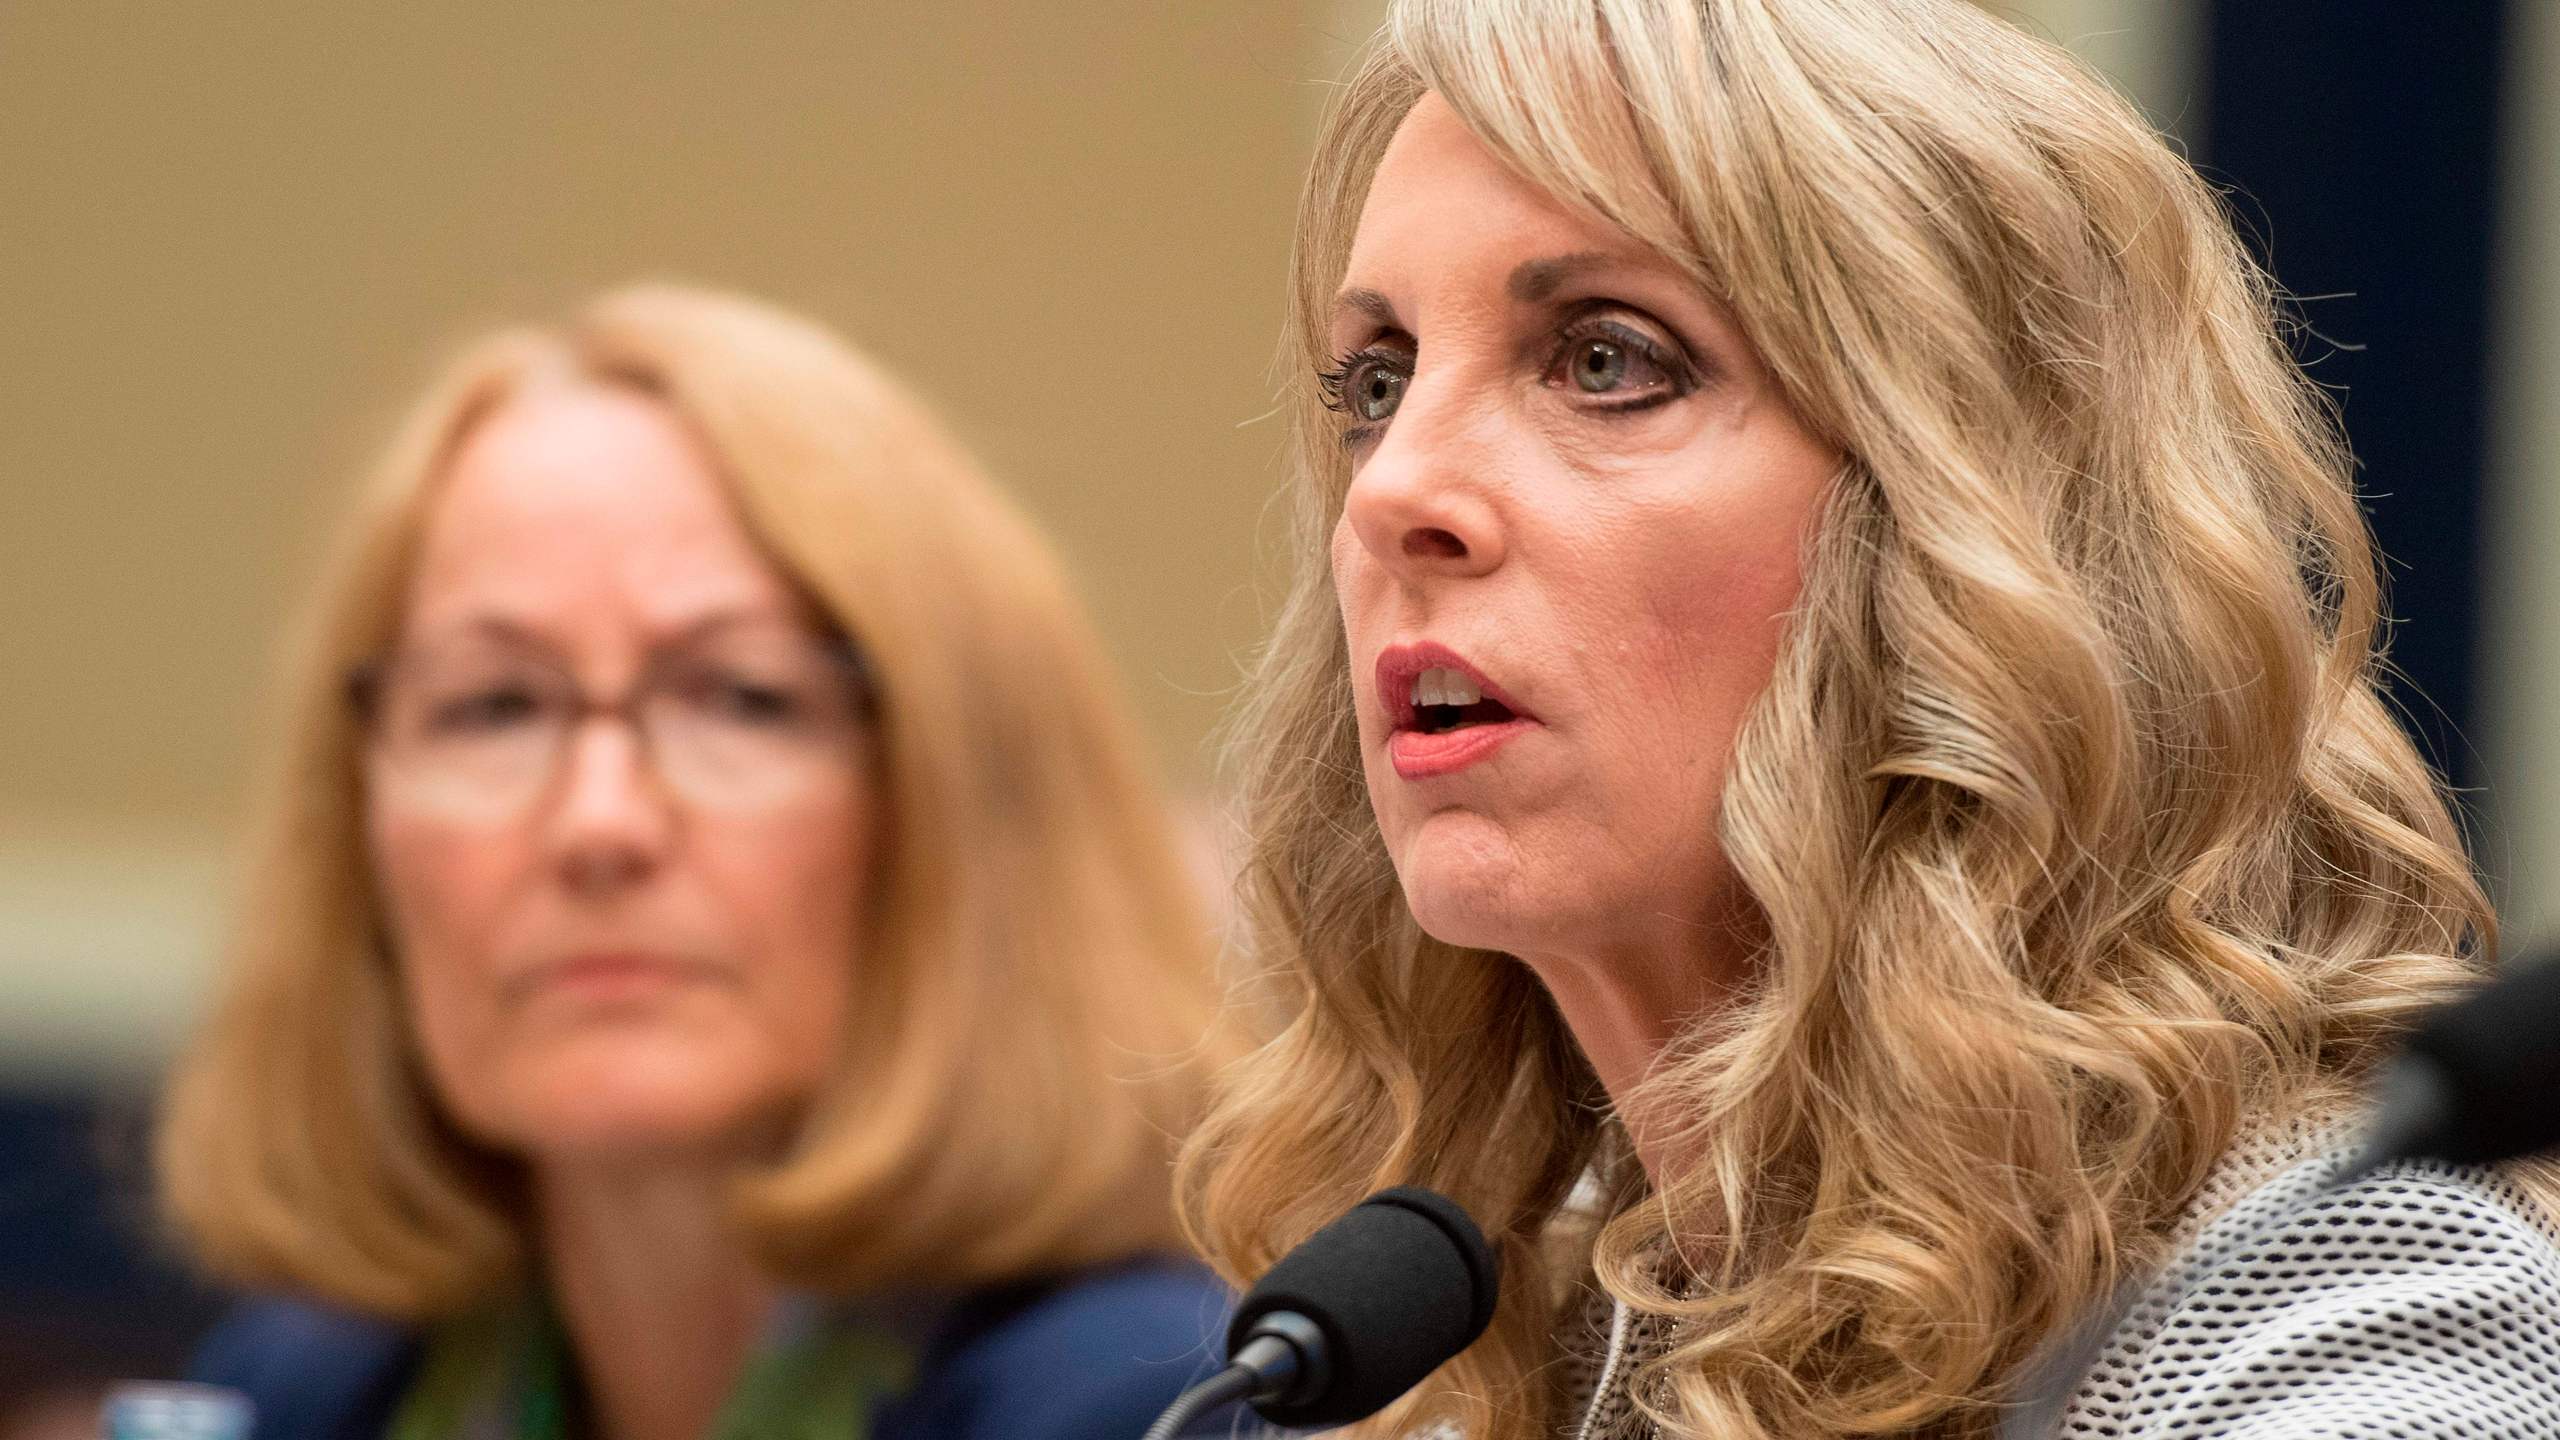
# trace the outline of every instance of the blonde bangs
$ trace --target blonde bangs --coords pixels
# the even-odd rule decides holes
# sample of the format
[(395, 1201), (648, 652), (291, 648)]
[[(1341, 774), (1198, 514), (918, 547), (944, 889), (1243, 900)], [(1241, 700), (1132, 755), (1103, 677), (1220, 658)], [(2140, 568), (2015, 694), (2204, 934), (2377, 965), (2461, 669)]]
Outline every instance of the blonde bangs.
[(303, 1291), (380, 1314), (418, 1318), (462, 1308), (524, 1273), (519, 1166), (462, 1141), (437, 1115), (410, 1042), (363, 855), (357, 737), (342, 677), (390, 642), (433, 480), (471, 424), (530, 385), (625, 385), (665, 402), (713, 455), (752, 536), (820, 614), (859, 647), (878, 687), (884, 835), (837, 1073), (777, 1165), (740, 1179), (739, 1218), (779, 1279), (824, 1290), (982, 1282), (1087, 1264), (1173, 1244), (1167, 1168), (1221, 1052), (1208, 957), (1214, 937), (1098, 645), (1048, 547), (919, 403), (819, 327), (743, 299), (660, 285), (608, 295), (556, 332), (514, 332), (469, 350), (412, 414), (355, 519), (286, 682), (297, 705), (222, 998), (173, 1080), (159, 1144), (165, 1210), (197, 1256), (227, 1281)]

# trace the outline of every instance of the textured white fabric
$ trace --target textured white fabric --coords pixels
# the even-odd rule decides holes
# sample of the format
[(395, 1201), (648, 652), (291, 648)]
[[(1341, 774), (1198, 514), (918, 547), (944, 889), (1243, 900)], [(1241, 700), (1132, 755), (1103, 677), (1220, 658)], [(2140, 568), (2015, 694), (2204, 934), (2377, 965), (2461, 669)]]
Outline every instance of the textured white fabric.
[[(2172, 1267), (2112, 1333), (2064, 1412), (2061, 1440), (2560, 1440), (2560, 1227), (2495, 1171), (2420, 1163), (2389, 1166), (2309, 1205), (2303, 1203), (2348, 1164), (2347, 1128), (2330, 1118), (2255, 1127), (2218, 1165), (2171, 1239), (2183, 1261)], [(1634, 1358), (1663, 1343), (1655, 1329), (1620, 1314), (1606, 1328), (1617, 1341), (1584, 1372), (1610, 1380), (1577, 1407), (1579, 1440), (1632, 1440), (1652, 1433), (1622, 1390)]]
[(2532, 1202), (2492, 1171), (2415, 1162), (2387, 1167), (2334, 1192), (2318, 1194), (2348, 1163), (2344, 1151), (2284, 1171), (2213, 1222), (2189, 1258), (2156, 1284), (2112, 1336), (2063, 1419), (2063, 1440), (2276, 1440), (2280, 1437), (2372, 1437), (2383, 1440), (2560, 1440), (2560, 1233)]

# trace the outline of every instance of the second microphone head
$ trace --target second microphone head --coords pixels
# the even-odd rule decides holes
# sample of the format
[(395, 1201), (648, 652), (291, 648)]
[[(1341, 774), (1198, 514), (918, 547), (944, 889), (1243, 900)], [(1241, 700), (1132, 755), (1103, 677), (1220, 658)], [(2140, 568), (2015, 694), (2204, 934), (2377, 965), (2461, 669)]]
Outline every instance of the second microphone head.
[(1284, 1426), (1333, 1426), (1364, 1418), (1402, 1395), (1480, 1336), (1494, 1314), (1499, 1288), (1499, 1257), (1463, 1208), (1429, 1189), (1405, 1185), (1375, 1193), (1321, 1229), (1274, 1265), (1242, 1300), (1228, 1330), (1230, 1353), (1249, 1337), (1262, 1316), (1292, 1311), (1312, 1322), (1325, 1336), (1329, 1381), (1319, 1393), (1255, 1406), (1267, 1419)]

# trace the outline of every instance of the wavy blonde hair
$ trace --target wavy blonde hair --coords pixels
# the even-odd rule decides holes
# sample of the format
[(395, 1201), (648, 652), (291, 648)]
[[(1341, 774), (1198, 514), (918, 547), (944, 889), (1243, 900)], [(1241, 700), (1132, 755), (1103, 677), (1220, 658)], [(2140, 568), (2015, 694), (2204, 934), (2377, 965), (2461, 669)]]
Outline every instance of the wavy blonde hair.
[(441, 1113), (414, 1048), (362, 842), (362, 738), (344, 678), (394, 639), (411, 564), (442, 473), (473, 426), (531, 386), (568, 382), (631, 388), (670, 408), (713, 456), (745, 526), (778, 570), (859, 647), (876, 683), (879, 789), (890, 839), (874, 874), (838, 1070), (781, 1161), (740, 1181), (739, 1219), (781, 1279), (836, 1290), (896, 1283), (977, 1283), (1175, 1244), (1168, 1185), (1172, 1138), (1196, 1118), (1210, 1054), (1212, 932), (1082, 613), (1048, 547), (919, 403), (868, 361), (810, 323), (740, 298), (656, 286), (608, 295), (559, 328), (508, 330), (465, 349), (406, 419), (350, 525), (285, 679), (289, 713), (218, 1006), (173, 1077), (157, 1147), (165, 1208), (197, 1255), (223, 1279), (304, 1291), (371, 1311), (417, 1319), (466, 1308), (522, 1274), (528, 1238), (517, 1167), (464, 1139)]
[[(1521, 1440), (1563, 1422), (1562, 1310), (1582, 1277), (1675, 1328), (1634, 1392), (1674, 1435), (1979, 1435), (2022, 1352), (2147, 1260), (2246, 1116), (2337, 1104), (2412, 1013), (2476, 976), (2495, 931), (2440, 789), (2381, 700), (2376, 563), (2331, 411), (2286, 352), (2278, 301), (2210, 191), (2130, 107), (2066, 55), (1953, 0), (1404, 0), (1330, 113), (1302, 202), (1286, 345), (1295, 405), (1297, 577), (1239, 724), (1255, 965), (1283, 1019), (1187, 1150), (1181, 1186), (1195, 1239), (1243, 1278), (1372, 1186), (1421, 1181), (1460, 1199), (1504, 1251), (1507, 1291), (1491, 1332), (1377, 1429), (1449, 1417), (1479, 1440)], [(1681, 1122), (1663, 1148), (1689, 1162), (1649, 1183), (1553, 1005), (1524, 965), (1422, 935), (1404, 903), (1363, 788), (1342, 625), (1323, 559), (1351, 477), (1313, 376), (1367, 186), (1391, 134), (1428, 91), (1522, 177), (1674, 261), (1736, 314), (1804, 422), (1847, 455), (1810, 544), (1803, 592), (1773, 676), (1735, 743), (1719, 838), (1767, 924), (1748, 995), (1683, 1039), (1636, 1103)], [(1569, 1192), (1596, 1173), (1606, 1223), (1577, 1222)]]

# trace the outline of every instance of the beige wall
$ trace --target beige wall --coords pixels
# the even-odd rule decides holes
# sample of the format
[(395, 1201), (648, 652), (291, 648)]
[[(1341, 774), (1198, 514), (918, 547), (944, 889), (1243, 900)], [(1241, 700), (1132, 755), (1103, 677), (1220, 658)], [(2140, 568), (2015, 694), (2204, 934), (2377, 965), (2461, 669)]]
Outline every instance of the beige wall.
[(2202, 133), (2204, 94), (2201, 57), (2204, 0), (1983, 0), (1983, 8), (2041, 37), (2061, 43), (2106, 76), (2144, 109), (2155, 124), (2175, 135), (2192, 136)]
[[(939, 401), (1055, 534), (1085, 586), (1170, 777), (1205, 784), (1204, 744), (1259, 626), (1254, 537), (1265, 532), (1279, 434), (1266, 415), (1290, 210), (1313, 114), (1382, 0), (949, 0), (941, 5), (527, 5), (484, 0), (393, 9), (310, 3), (215, 7), (16, 0), (0, 16), (0, 673), (0, 1072), (148, 1068), (194, 1005), (227, 888), (226, 853), (258, 735), (268, 655), (351, 477), (441, 347), (481, 327), (641, 275), (696, 279), (753, 290), (839, 324)], [(2087, 54), (2166, 120), (2190, 113), (2188, 0), (2028, 0), (1991, 7)]]
[(442, 346), (480, 327), (640, 275), (700, 279), (764, 294), (839, 324), (938, 401), (1056, 536), (1086, 588), (1168, 772), (1186, 786), (1205, 779), (1201, 748), (1260, 621), (1251, 573), (1278, 441), (1267, 398), (1290, 211), (1311, 120), (1357, 14), (1336, 3), (949, 0), (937, 5), (512, 4), (171, 6), (18, 0), (0, 11), (0, 457), (0, 1067), (147, 1063), (194, 1000), (259, 718), (269, 652), (351, 476)]
[[(2500, 881), (2508, 953), (2545, 950), (2560, 940), (2560, 639), (2560, 422), (2560, 202), (2560, 97), (2548, 83), (2512, 83), (2506, 96), (2508, 133), (2492, 325), (2487, 606), (2481, 677), (2483, 768), (2490, 782), (2480, 834), (2481, 863)], [(2560, 65), (2560, 5), (2526, 4), (2512, 9), (2511, 76), (2547, 77)]]

